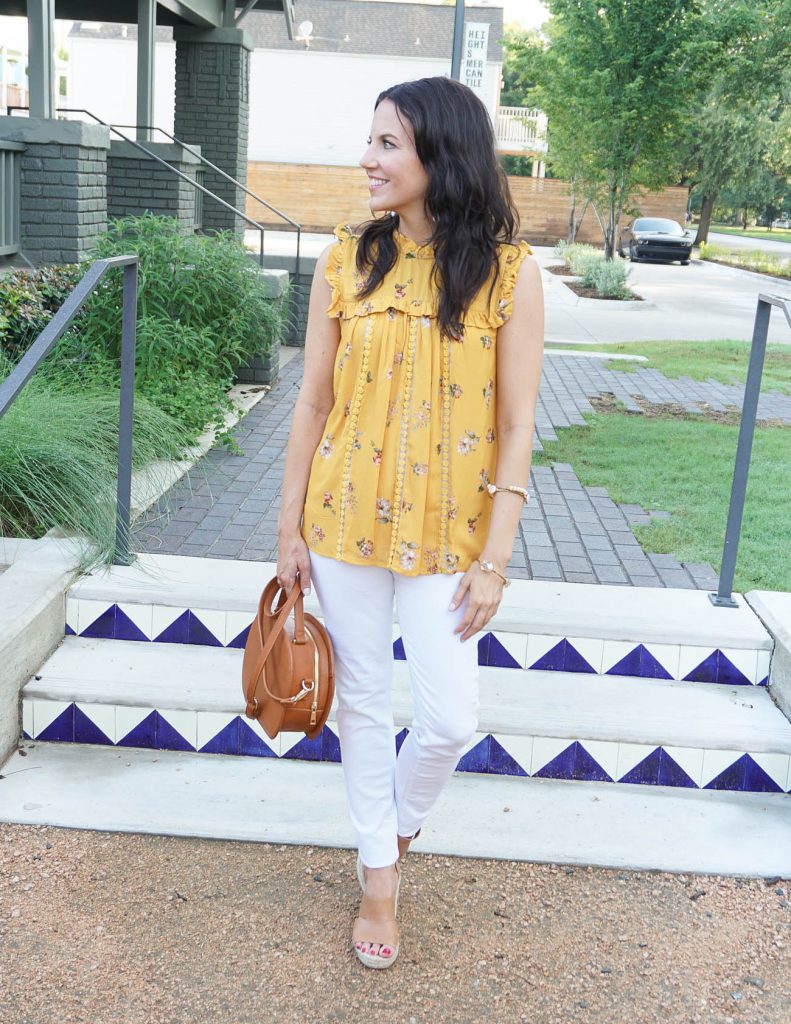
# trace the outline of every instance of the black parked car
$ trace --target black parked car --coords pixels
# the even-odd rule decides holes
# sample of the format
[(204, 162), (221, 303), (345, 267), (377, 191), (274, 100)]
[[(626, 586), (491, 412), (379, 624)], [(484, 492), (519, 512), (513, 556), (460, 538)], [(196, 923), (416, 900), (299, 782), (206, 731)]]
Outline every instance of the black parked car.
[(670, 262), (679, 260), (683, 266), (689, 264), (694, 237), (692, 233), (687, 231), (675, 220), (661, 218), (642, 217), (623, 227), (618, 248), (619, 255), (624, 257), (624, 249), (628, 247), (630, 259), (636, 262), (642, 259)]

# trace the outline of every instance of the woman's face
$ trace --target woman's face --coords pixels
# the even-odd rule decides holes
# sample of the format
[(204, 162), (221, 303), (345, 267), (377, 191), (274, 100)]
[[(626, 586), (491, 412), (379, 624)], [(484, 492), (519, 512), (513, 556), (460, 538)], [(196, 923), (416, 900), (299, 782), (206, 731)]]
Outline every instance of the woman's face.
[(372, 213), (391, 210), (401, 214), (423, 215), (425, 197), (429, 182), (428, 175), (416, 152), (412, 127), (408, 120), (399, 118), (395, 105), (389, 100), (383, 100), (376, 109), (374, 113), (368, 147), (360, 161), (369, 178), (369, 205)]

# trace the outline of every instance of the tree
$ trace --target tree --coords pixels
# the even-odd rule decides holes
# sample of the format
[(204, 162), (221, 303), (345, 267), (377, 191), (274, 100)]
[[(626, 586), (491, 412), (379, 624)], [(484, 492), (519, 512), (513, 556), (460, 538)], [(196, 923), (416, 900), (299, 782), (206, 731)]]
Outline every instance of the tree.
[(679, 173), (681, 180), (701, 193), (701, 212), (695, 244), (707, 240), (712, 213), (720, 196), (726, 188), (758, 196), (757, 179), (768, 182), (766, 175), (788, 176), (791, 163), (789, 104), (791, 97), (791, 0), (707, 0), (699, 29), (709, 41), (710, 78), (690, 104), (679, 146)]
[(547, 24), (548, 46), (536, 63), (537, 86), (531, 97), (548, 115), (550, 151), (554, 162), (567, 169), (586, 197), (604, 205), (602, 221), (606, 257), (611, 260), (616, 249), (621, 215), (636, 189), (666, 185), (669, 170), (676, 170), (677, 160), (673, 148), (696, 77), (705, 65), (706, 38), (699, 33), (700, 13), (698, 0), (545, 0), (553, 19)]

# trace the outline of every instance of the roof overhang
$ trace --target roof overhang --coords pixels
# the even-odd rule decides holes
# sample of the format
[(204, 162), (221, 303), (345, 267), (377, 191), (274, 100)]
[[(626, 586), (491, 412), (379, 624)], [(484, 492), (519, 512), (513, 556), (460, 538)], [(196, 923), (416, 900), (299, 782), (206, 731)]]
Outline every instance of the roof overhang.
[[(55, 0), (55, 18), (60, 19), (136, 24), (138, 5), (137, 0)], [(191, 25), (202, 28), (223, 27), (224, 0), (157, 0), (157, 25)], [(294, 17), (294, 0), (257, 0), (251, 10), (266, 11), (284, 11), (290, 35)], [(0, 15), (27, 17), (27, 0), (0, 0)], [(235, 0), (235, 8), (242, 9), (246, 6), (245, 0)]]

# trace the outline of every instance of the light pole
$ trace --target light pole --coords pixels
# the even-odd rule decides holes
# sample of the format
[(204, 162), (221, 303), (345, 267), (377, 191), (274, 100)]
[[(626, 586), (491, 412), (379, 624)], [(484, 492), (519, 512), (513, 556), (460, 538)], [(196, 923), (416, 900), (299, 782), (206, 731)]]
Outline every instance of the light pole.
[(451, 78), (460, 80), (464, 24), (465, 4), (465, 0), (456, 0), (455, 9)]

